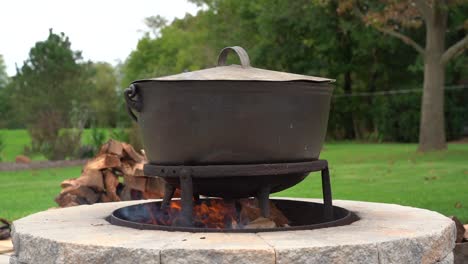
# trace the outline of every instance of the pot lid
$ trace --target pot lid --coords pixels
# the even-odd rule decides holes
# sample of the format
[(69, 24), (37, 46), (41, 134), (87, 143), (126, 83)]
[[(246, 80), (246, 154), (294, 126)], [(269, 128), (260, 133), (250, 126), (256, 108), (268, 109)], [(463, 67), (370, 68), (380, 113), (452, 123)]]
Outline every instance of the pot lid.
[[(234, 80), (263, 81), (302, 81), (319, 82), (323, 83), (328, 82), (333, 82), (336, 80), (324, 78), (283, 72), (274, 71), (251, 67), (249, 57), (246, 51), (242, 47), (236, 46), (223, 48), (218, 57), (218, 63), (216, 67), (173, 75), (155, 78), (150, 80), (165, 81), (174, 81), (197, 80)], [(236, 53), (240, 59), (242, 65), (232, 65), (226, 66), (226, 60), (230, 50)]]

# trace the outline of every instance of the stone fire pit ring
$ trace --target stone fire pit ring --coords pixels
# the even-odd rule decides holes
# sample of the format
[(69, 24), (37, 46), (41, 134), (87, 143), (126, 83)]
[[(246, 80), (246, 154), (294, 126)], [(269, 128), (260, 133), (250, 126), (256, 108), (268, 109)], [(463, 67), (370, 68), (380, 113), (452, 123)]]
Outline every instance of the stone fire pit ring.
[[(335, 200), (334, 204), (352, 211), (358, 215), (360, 219), (350, 225), (312, 230), (253, 233), (196, 233), (140, 230), (112, 225), (104, 219), (118, 208), (148, 201), (137, 201), (113, 203), (105, 203), (50, 210), (31, 215), (14, 222), (13, 229), (13, 241), (15, 253), (10, 260), (11, 264), (54, 263), (118, 263), (178, 263), (263, 263), (267, 264), (280, 263), (288, 264), (299, 263), (453, 263), (453, 253), (455, 234), (455, 227), (453, 222), (441, 214), (427, 210), (391, 204)], [(300, 199), (286, 198), (293, 200), (321, 202), (317, 199)]]

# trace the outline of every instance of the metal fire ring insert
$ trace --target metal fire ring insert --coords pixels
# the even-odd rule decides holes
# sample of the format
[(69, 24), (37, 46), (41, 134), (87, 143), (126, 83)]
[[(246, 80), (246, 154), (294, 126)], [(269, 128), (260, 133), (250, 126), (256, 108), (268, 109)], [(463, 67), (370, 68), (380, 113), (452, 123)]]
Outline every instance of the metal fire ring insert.
[[(243, 233), (273, 232), (282, 231), (307, 230), (348, 225), (360, 219), (355, 214), (341, 207), (333, 206), (334, 212), (333, 219), (329, 220), (324, 219), (324, 205), (319, 203), (281, 199), (271, 199), (272, 202), (287, 216), (292, 225), (286, 227), (247, 229), (225, 229), (179, 226), (174, 226), (149, 223), (145, 221), (151, 219), (152, 212), (162, 212), (161, 206), (163, 202), (149, 202), (137, 204), (120, 208), (114, 211), (107, 219), (110, 224), (144, 230), (158, 230), (169, 231), (192, 232), (212, 232)], [(202, 200), (210, 200), (209, 199), (200, 199)]]
[[(203, 178), (212, 179), (217, 178), (257, 176), (268, 177), (273, 177), (279, 175), (283, 175), (288, 178), (287, 174), (302, 173), (317, 171), (321, 171), (323, 198), (324, 202), (323, 207), (324, 220), (333, 221), (334, 217), (334, 209), (332, 203), (332, 196), (328, 165), (327, 160), (315, 160), (306, 162), (263, 164), (214, 165), (178, 166), (170, 166), (150, 164), (145, 164), (144, 169), (145, 175), (166, 178), (165, 192), (161, 207), (163, 209), (169, 206), (175, 190), (175, 186), (169, 183), (169, 179), (179, 179), (179, 186), (181, 190), (181, 199), (182, 209), (181, 213), (183, 221), (181, 225), (187, 227), (192, 227), (193, 223), (193, 202), (200, 200), (200, 195), (194, 192), (194, 185), (192, 179)], [(259, 187), (256, 196), (259, 202), (259, 206), (263, 217), (267, 218), (270, 216), (269, 197), (271, 189), (269, 185)]]

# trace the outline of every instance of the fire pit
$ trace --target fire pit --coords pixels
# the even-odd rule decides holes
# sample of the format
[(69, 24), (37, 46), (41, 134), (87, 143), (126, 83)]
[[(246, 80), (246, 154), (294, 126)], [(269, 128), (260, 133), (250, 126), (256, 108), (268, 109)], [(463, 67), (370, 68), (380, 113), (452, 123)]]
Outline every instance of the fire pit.
[[(12, 235), (15, 252), (10, 261), (14, 264), (52, 263), (73, 264), (103, 263), (124, 264), (130, 263), (173, 264), (211, 263), (222, 264), (242, 263), (269, 264), (301, 264), (305, 263), (336, 264), (346, 263), (351, 264), (412, 263), (445, 264), (453, 263), (453, 251), (455, 238), (455, 229), (453, 221), (440, 214), (422, 209), (389, 204), (335, 200), (334, 204), (352, 211), (361, 219), (348, 225), (310, 230), (293, 230), (278, 232), (238, 233), (212, 233), (169, 232), (162, 230), (140, 230), (110, 224), (106, 219), (114, 211), (127, 206), (148, 203), (148, 201), (135, 201), (86, 205), (46, 211), (34, 214), (14, 222)], [(290, 201), (321, 204), (322, 200), (285, 198)]]
[[(128, 214), (123, 214), (124, 210), (114, 213), (110, 219), (111, 223), (134, 227), (155, 228), (169, 230), (186, 230), (197, 231), (196, 225), (201, 222), (192, 216), (200, 206), (209, 207), (212, 202), (200, 201), (200, 195), (223, 198), (232, 210), (236, 211), (235, 199), (256, 197), (262, 218), (271, 218), (270, 211), (269, 194), (283, 190), (299, 183), (311, 172), (321, 171), (324, 205), (319, 207), (311, 205), (312, 213), (321, 215), (287, 228), (313, 228), (340, 225), (351, 222), (352, 214), (345, 209), (333, 207), (328, 167), (327, 162), (318, 158), (325, 136), (332, 89), (330, 79), (252, 68), (247, 53), (243, 48), (236, 46), (223, 49), (218, 57), (218, 66), (214, 68), (153, 79), (134, 81), (125, 93), (129, 114), (142, 128), (144, 142), (149, 161), (144, 168), (145, 175), (163, 178), (166, 182), (164, 199), (160, 205), (151, 205), (150, 214), (138, 213), (141, 208), (127, 210), (139, 215), (136, 221)], [(176, 187), (181, 190), (180, 212), (168, 209)], [(226, 66), (227, 55), (231, 50), (240, 57), (241, 65)], [(242, 229), (242, 225), (237, 225), (240, 219), (236, 214), (233, 221), (236, 227), (218, 228), (224, 231)], [(161, 218), (176, 219), (163, 222)], [(205, 226), (198, 231), (207, 231)], [(292, 223), (298, 222), (295, 218)]]
[[(159, 175), (167, 180), (164, 200), (160, 202), (138, 205), (119, 209), (110, 216), (109, 221), (113, 224), (142, 229), (153, 229), (173, 231), (206, 232), (247, 232), (276, 231), (323, 228), (348, 224), (356, 220), (355, 215), (343, 208), (333, 206), (328, 166), (327, 162), (323, 160), (309, 162), (295, 163), (240, 165), (166, 166), (147, 164), (145, 168), (145, 175)], [(232, 195), (247, 197), (251, 194), (256, 194), (260, 215), (264, 218), (271, 218), (269, 195), (271, 191), (276, 191), (299, 182), (311, 171), (321, 171), (324, 203), (322, 204), (277, 200), (272, 203), (286, 218), (286, 225), (267, 228), (260, 226), (256, 228), (250, 228), (250, 223), (241, 217), (242, 208), (240, 203), (232, 199)], [(176, 202), (171, 200), (177, 180), (180, 180), (181, 192), (181, 200)], [(209, 192), (220, 197), (230, 197), (223, 201), (216, 199), (200, 199), (198, 192), (204, 193)], [(227, 195), (216, 191), (219, 184), (229, 185), (232, 189)], [(243, 188), (242, 182), (245, 177), (249, 177), (251, 182), (256, 182), (249, 188)], [(215, 212), (209, 208), (217, 207), (221, 208)], [(213, 222), (217, 219), (222, 219), (218, 225)], [(205, 212), (201, 212), (201, 207), (206, 207)], [(249, 201), (244, 199), (244, 206)], [(242, 186), (238, 186), (239, 181)]]
[(113, 212), (109, 219), (112, 224), (140, 229), (192, 232), (226, 232), (231, 233), (264, 232), (298, 230), (313, 229), (338, 226), (349, 224), (358, 219), (354, 214), (343, 208), (334, 206), (334, 217), (331, 219), (324, 219), (324, 205), (319, 203), (289, 200), (271, 200), (277, 209), (283, 213), (288, 219), (288, 224), (280, 227), (264, 227), (253, 224), (246, 218), (244, 221), (241, 217), (236, 217), (236, 209), (234, 205), (228, 205), (219, 199), (202, 199), (196, 202), (196, 207), (216, 208), (211, 217), (203, 217), (210, 213), (195, 209), (194, 212), (200, 212), (200, 214), (195, 214), (194, 226), (190, 227), (174, 225), (174, 222), (180, 217), (181, 205), (180, 201), (172, 201), (170, 205), (166, 209), (162, 206), (163, 202), (154, 202), (139, 204), (121, 208)]

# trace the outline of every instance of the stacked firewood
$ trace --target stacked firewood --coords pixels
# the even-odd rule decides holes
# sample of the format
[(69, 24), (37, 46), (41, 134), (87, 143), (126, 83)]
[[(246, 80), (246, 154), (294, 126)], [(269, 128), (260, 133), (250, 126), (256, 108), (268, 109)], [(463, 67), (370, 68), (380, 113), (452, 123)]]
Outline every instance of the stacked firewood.
[(61, 183), (62, 190), (55, 200), (60, 207), (65, 207), (102, 202), (108, 202), (123, 201), (141, 199), (162, 198), (164, 191), (164, 184), (160, 178), (146, 177), (143, 172), (143, 167), (147, 160), (144, 151), (138, 152), (129, 144), (111, 139), (101, 147), (98, 154), (84, 166), (80, 177), (66, 180)]

